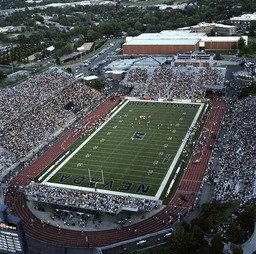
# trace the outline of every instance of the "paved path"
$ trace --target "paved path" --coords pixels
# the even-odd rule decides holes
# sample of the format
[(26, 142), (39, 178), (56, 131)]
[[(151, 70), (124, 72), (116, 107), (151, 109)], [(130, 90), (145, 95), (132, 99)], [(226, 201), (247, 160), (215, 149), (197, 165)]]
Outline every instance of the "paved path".
[(252, 235), (248, 240), (248, 241), (241, 245), (241, 246), (243, 250), (243, 254), (251, 254), (256, 251), (256, 222), (255, 224), (254, 231)]

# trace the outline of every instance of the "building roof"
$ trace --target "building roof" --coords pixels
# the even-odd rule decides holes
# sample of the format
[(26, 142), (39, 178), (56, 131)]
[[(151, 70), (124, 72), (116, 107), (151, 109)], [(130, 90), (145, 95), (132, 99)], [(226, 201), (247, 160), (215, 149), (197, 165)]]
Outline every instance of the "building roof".
[(235, 28), (236, 26), (231, 25), (227, 25), (215, 23), (210, 23), (202, 22), (196, 25), (192, 26), (190, 26), (194, 28), (207, 27), (213, 25), (211, 26), (226, 28)]
[(125, 45), (193, 45), (197, 44), (200, 40), (201, 39), (173, 39), (161, 39), (155, 40), (150, 39), (146, 40), (133, 40), (129, 42), (125, 43)]
[(65, 55), (61, 57), (60, 58), (61, 61), (64, 61), (78, 55), (80, 55), (80, 52), (73, 52), (73, 53)]
[(83, 77), (83, 80), (88, 81), (94, 80), (99, 78), (97, 77), (99, 76), (94, 75), (90, 75), (92, 76)]
[(216, 37), (212, 36), (214, 37), (206, 37), (202, 38), (202, 40), (200, 41), (205, 42), (238, 42), (240, 39), (240, 37), (236, 36), (222, 36)]
[(156, 39), (171, 39), (169, 38), (176, 39), (183, 39), (188, 38), (186, 39), (196, 38), (200, 38), (206, 35), (204, 34), (206, 33), (193, 33), (189, 31), (173, 30), (164, 30), (159, 33), (144, 33), (134, 38), (142, 39), (144, 38), (151, 39), (149, 38)]
[(198, 43), (201, 39), (203, 37), (207, 35), (204, 33), (192, 33), (189, 31), (174, 30), (170, 31), (166, 30), (159, 33), (145, 33), (133, 38), (128, 40), (124, 45), (194, 45)]
[(91, 2), (89, 1), (82, 1), (80, 2), (63, 3), (53, 3), (45, 5), (47, 7), (61, 7), (68, 6), (72, 5), (70, 6), (81, 5), (91, 5)]
[(48, 51), (52, 51), (56, 49), (55, 48), (54, 46), (51, 46), (47, 48)]
[(112, 71), (112, 74), (116, 75), (120, 75), (124, 73), (124, 71), (122, 70), (116, 70)]
[(230, 20), (234, 20), (249, 21), (256, 20), (256, 12), (252, 13), (254, 14), (244, 14), (238, 17), (234, 17), (230, 18)]

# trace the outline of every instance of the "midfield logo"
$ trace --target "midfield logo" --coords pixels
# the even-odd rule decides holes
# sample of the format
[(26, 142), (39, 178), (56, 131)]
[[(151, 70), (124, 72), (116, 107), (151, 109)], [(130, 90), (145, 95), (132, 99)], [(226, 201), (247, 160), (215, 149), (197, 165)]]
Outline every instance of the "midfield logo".
[(139, 132), (135, 132), (132, 137), (131, 139), (133, 140), (136, 139), (142, 140), (146, 134), (146, 133)]

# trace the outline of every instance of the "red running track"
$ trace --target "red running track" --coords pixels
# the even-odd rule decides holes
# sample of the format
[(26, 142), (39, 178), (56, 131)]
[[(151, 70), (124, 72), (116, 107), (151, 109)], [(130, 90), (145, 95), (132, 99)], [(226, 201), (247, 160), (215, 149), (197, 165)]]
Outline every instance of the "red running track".
[[(81, 237), (81, 231), (63, 229), (59, 230), (58, 228), (51, 225), (42, 226), (38, 217), (31, 227), (31, 218), (35, 218), (34, 214), (30, 211), (26, 204), (25, 196), (14, 189), (10, 189), (5, 198), (5, 202), (12, 210), (14, 215), (22, 218), (25, 231), (25, 233), (39, 240), (57, 245), (67, 246), (90, 247), (96, 247), (105, 246), (131, 239), (159, 231), (167, 227), (163, 221), (168, 222), (171, 210), (173, 217), (173, 222), (177, 220), (178, 214), (183, 215), (187, 213), (193, 205), (201, 186), (203, 177), (205, 173), (211, 153), (211, 149), (208, 149), (209, 145), (213, 145), (215, 140), (211, 137), (211, 133), (217, 134), (220, 126), (221, 119), (225, 110), (225, 102), (219, 97), (211, 95), (212, 108), (208, 116), (205, 126), (208, 129), (206, 143), (199, 154), (191, 157), (186, 170), (175, 195), (168, 205), (161, 209), (157, 214), (133, 225), (126, 226), (119, 230), (114, 229), (98, 231), (84, 231), (88, 241), (86, 241), (85, 237)], [(66, 148), (76, 140), (80, 135), (73, 137), (70, 133), (37, 160), (15, 179), (12, 186), (23, 186), (29, 184), (30, 178), (36, 176), (59, 155), (63, 152), (61, 147), (63, 144)], [(85, 122), (95, 116), (102, 115), (114, 105), (114, 101), (109, 100), (96, 110), (89, 118), (85, 119)], [(201, 160), (199, 164), (191, 163), (197, 159)], [(183, 199), (179, 199), (182, 194)]]

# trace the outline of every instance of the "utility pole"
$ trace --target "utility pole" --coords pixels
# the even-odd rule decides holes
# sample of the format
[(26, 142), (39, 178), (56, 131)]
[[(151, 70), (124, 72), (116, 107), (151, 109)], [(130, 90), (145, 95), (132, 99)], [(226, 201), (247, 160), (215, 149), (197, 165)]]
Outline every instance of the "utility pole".
[(11, 45), (10, 52), (9, 56), (10, 56), (11, 65), (12, 69), (12, 73), (14, 73), (13, 65), (12, 60), (11, 54), (12, 44)]

